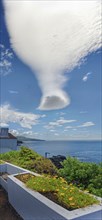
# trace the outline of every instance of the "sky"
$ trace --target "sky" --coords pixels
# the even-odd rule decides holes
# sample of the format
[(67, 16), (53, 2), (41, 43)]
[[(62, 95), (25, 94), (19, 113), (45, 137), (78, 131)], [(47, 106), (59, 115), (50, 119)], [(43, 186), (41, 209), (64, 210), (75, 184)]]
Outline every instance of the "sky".
[(71, 1), (65, 1), (62, 8), (62, 3), (57, 1), (15, 1), (5, 0), (0, 3), (0, 50), (1, 54), (0, 67), (0, 88), (1, 92), (0, 103), (0, 119), (1, 127), (9, 127), (10, 131), (15, 135), (22, 135), (28, 137), (50, 140), (101, 140), (101, 95), (101, 55), (102, 57), (100, 30), (100, 18), (101, 18), (99, 1)]

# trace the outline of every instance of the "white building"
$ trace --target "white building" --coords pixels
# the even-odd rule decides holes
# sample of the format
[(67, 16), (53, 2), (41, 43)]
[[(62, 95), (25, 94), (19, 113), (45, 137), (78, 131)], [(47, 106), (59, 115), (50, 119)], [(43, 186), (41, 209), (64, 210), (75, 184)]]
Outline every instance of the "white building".
[(17, 138), (13, 135), (10, 133), (9, 134), (9, 129), (7, 128), (0, 128), (0, 153), (8, 151), (7, 149), (12, 150), (17, 150)]

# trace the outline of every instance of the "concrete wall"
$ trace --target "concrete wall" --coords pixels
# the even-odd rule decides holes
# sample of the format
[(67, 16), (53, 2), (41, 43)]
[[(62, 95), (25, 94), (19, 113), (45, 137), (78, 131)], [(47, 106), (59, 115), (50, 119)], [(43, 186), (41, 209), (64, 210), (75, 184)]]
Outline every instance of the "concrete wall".
[(4, 164), (0, 164), (0, 173), (7, 172), (7, 164), (6, 163)]
[(1, 176), (0, 179), (0, 184), (8, 193), (8, 185), (7, 181), (5, 181)]
[[(1, 184), (3, 188), (7, 191), (8, 191), (8, 188), (7, 181), (5, 181), (0, 175), (0, 186)], [(4, 173), (7, 172), (7, 164), (6, 163), (4, 164), (0, 164), (0, 173)]]
[(0, 139), (0, 147), (1, 151), (0, 149), (1, 152), (3, 148), (9, 148), (13, 150), (17, 150), (17, 139)]
[[(67, 219), (57, 213), (57, 208), (55, 212), (55, 210), (52, 210), (56, 208), (56, 204), (52, 202), (49, 200), (40, 194), (31, 190), (26, 188), (20, 181), (16, 179), (14, 181), (14, 177), (10, 176), (8, 179), (8, 194), (9, 200), (11, 204), (24, 220), (45, 220), (65, 220)], [(51, 209), (50, 206), (51, 204), (49, 206), (49, 201), (52, 203)]]
[[(73, 211), (69, 211), (58, 205), (45, 197), (39, 193), (28, 188), (20, 181), (16, 178), (14, 177), (19, 173), (31, 173), (33, 172), (31, 172), (27, 170), (11, 164), (10, 163), (6, 163), (5, 165), (1, 164), (0, 167), (0, 172), (7, 172), (12, 175), (8, 176), (7, 182), (0, 177), (0, 183), (8, 193), (8, 197), (11, 204), (19, 214), (24, 220), (69, 220), (77, 218), (75, 217), (83, 216), (90, 213), (101, 210), (101, 207), (99, 203), (99, 205), (95, 205), (84, 208), (77, 209)], [(35, 176), (40, 174), (33, 173)]]
[(18, 173), (16, 174), (21, 173), (28, 172), (28, 170), (21, 168), (17, 166), (13, 165), (9, 163), (7, 163), (7, 173), (10, 174), (14, 174)]

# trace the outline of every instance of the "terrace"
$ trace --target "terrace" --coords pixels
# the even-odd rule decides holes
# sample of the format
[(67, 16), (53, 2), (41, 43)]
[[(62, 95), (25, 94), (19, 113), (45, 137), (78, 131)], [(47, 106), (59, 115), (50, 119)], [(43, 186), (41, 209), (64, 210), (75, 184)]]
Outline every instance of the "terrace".
[[(56, 220), (69, 220), (73, 219), (80, 220), (91, 220), (89, 219), (97, 220), (101, 220), (101, 208), (100, 204), (98, 204), (86, 207), (87, 208), (82, 208), (71, 211), (69, 211), (57, 204), (53, 202), (39, 193), (30, 189), (25, 186), (26, 185), (16, 178), (16, 175), (21, 174), (28, 173), (32, 174), (36, 176), (40, 176), (38, 174), (34, 173), (22, 168), (13, 165), (9, 163), (4, 163), (6, 164), (0, 164), (0, 171), (2, 175), (0, 177), (0, 184), (6, 191), (8, 195), (8, 198), (6, 194), (6, 196), (7, 197), (9, 202), (16, 211), (15, 213), (17, 213), (13, 219), (14, 220), (18, 220), (22, 219), (27, 220), (29, 219), (34, 220), (52, 220), (52, 218)], [(8, 205), (8, 209), (11, 213), (11, 207), (12, 206)], [(1, 193), (2, 195), (2, 191), (5, 194), (2, 190)], [(6, 204), (5, 202), (5, 206), (6, 208)], [(1, 213), (3, 213), (2, 211), (1, 209)], [(20, 214), (21, 218), (19, 216)], [(8, 216), (10, 215), (9, 213)]]

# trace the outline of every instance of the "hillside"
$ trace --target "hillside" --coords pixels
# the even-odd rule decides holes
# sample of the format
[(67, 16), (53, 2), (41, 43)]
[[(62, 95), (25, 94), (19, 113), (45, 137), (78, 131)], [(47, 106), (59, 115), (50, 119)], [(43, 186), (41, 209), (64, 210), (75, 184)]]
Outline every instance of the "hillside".
[(45, 141), (43, 140), (34, 138), (30, 138), (22, 136), (17, 136), (17, 141), (21, 142), (28, 141)]

